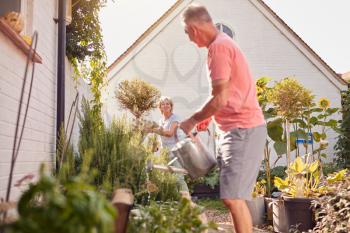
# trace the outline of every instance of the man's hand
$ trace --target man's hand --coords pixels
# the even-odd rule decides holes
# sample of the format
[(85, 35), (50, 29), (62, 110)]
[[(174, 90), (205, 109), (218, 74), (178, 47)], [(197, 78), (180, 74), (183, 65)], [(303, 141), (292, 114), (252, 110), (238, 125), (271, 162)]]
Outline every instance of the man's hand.
[(187, 136), (195, 126), (197, 122), (192, 118), (189, 118), (180, 123), (179, 127), (184, 131)]

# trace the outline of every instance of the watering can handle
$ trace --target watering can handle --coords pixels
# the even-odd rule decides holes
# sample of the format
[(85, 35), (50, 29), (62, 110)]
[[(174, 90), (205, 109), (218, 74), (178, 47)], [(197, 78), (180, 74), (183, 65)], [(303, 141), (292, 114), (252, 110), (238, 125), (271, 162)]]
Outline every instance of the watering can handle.
[(198, 133), (193, 134), (195, 133), (189, 132), (188, 136), (194, 141), (195, 141), (195, 135)]
[[(191, 133), (193, 132), (189, 132), (187, 135), (194, 141), (195, 141), (195, 137), (197, 134), (197, 132)], [(185, 135), (185, 132), (179, 127), (179, 128)]]

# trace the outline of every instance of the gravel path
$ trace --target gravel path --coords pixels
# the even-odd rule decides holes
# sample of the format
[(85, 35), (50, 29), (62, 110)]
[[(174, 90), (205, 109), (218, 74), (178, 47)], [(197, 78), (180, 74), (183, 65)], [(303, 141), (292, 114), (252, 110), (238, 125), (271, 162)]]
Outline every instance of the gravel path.
[[(219, 230), (218, 231), (214, 231), (214, 230), (207, 232), (210, 233), (234, 233), (232, 224), (231, 219), (231, 215), (230, 217), (229, 213), (225, 213), (214, 210), (205, 210), (205, 213), (209, 221), (213, 221), (214, 222), (219, 226)], [(271, 231), (255, 228), (254, 227), (253, 233), (271, 233)]]

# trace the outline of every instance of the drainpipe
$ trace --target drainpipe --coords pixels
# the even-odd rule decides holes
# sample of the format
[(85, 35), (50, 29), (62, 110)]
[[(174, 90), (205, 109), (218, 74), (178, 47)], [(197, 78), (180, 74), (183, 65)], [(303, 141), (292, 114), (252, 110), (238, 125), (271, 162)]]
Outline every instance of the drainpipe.
[[(56, 122), (56, 151), (57, 151), (60, 128), (64, 127), (65, 109), (65, 66), (66, 44), (66, 25), (65, 21), (66, 9), (66, 0), (59, 0), (58, 19), (58, 48), (57, 71), (57, 104), (56, 117), (57, 121)], [(57, 168), (57, 163), (56, 166)]]

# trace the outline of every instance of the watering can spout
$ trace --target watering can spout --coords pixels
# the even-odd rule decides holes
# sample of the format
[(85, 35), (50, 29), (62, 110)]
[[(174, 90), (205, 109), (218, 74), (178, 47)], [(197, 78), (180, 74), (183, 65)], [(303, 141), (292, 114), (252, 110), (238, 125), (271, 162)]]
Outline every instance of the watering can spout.
[(153, 164), (151, 160), (148, 160), (147, 163), (146, 168), (147, 172), (152, 171), (154, 169), (155, 169), (159, 170), (173, 173), (177, 173), (188, 174), (188, 173), (185, 169), (179, 168), (173, 166), (167, 165)]

